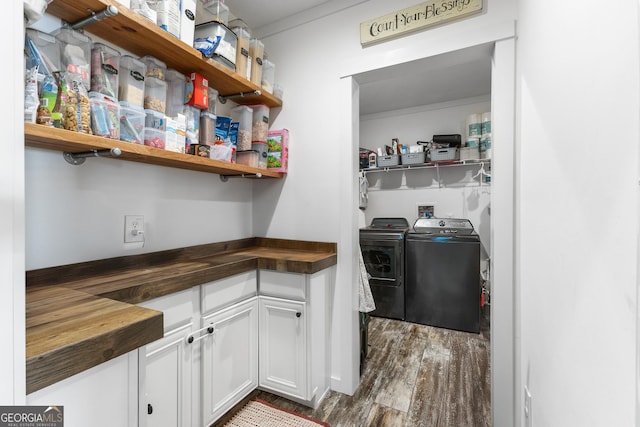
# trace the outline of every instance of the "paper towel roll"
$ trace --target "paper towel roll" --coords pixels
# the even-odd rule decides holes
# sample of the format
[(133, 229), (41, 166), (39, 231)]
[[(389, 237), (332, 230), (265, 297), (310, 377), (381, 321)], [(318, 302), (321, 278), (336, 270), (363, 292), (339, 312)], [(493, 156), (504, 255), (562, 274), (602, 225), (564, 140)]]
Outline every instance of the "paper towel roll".
[(481, 137), (481, 115), (476, 113), (470, 114), (467, 118), (467, 135), (469, 138), (474, 137)]
[(481, 134), (483, 135), (487, 134), (491, 134), (492, 131), (491, 126), (491, 112), (484, 112), (483, 114), (482, 112), (481, 127)]

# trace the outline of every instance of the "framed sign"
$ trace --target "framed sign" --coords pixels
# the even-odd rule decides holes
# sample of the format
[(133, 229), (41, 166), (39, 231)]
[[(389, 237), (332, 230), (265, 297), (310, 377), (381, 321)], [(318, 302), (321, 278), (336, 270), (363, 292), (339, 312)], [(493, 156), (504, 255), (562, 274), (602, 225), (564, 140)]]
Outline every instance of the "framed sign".
[(436, 25), (463, 18), (482, 11), (483, 5), (483, 0), (439, 0), (422, 3), (372, 20), (360, 23), (360, 33), (361, 45), (364, 46), (404, 35)]

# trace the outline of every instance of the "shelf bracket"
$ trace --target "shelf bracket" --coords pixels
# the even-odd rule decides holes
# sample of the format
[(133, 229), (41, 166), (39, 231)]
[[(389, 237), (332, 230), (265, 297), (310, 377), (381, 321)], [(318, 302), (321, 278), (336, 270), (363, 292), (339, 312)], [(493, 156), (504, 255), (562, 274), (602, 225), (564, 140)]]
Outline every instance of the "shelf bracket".
[(262, 177), (262, 173), (258, 172), (259, 173), (251, 174), (231, 175), (220, 175), (220, 180), (223, 182), (228, 182), (229, 178), (260, 178)]
[(73, 30), (78, 30), (91, 23), (99, 21), (108, 17), (114, 16), (118, 14), (118, 9), (113, 5), (108, 5), (103, 11), (96, 13), (90, 10), (91, 16), (75, 23), (69, 25)]
[(114, 147), (114, 148), (102, 150), (89, 150), (91, 151), (77, 153), (63, 152), (63, 156), (65, 160), (69, 163), (73, 165), (80, 165), (85, 162), (86, 158), (93, 157), (116, 157), (120, 156), (122, 152), (120, 148)]
[(247, 92), (241, 92), (234, 94), (227, 95), (223, 96), (224, 95), (218, 95), (218, 99), (221, 104), (225, 104), (227, 100), (228, 99), (241, 97), (248, 96), (257, 96), (261, 95), (261, 91), (259, 90), (253, 90), (255, 91)]

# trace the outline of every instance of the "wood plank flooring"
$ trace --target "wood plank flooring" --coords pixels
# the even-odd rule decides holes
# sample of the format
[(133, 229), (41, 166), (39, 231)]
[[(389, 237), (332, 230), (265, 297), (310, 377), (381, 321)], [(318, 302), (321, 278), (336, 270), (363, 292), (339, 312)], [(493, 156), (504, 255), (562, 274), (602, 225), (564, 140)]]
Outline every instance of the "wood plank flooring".
[[(282, 407), (327, 422), (333, 427), (383, 426), (388, 427), (479, 427), (491, 425), (490, 351), (489, 330), (486, 320), (479, 335), (382, 318), (372, 317), (369, 326), (369, 351), (361, 378), (361, 383), (352, 397), (331, 390), (315, 410), (263, 391), (256, 391), (249, 398), (256, 397)], [(221, 426), (243, 405), (240, 404), (214, 425)]]

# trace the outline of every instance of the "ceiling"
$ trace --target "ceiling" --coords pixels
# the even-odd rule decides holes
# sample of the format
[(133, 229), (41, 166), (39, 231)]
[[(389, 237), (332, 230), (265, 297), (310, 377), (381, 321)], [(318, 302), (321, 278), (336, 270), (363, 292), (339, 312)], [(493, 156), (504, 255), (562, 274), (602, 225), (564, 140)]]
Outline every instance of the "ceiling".
[(485, 44), (376, 70), (354, 76), (360, 87), (360, 115), (371, 114), (470, 98), (490, 94), (491, 86), (491, 53), (493, 44)]
[[(366, 115), (440, 103), (490, 94), (491, 80), (491, 57), (492, 43), (478, 46), (372, 71), (354, 76), (360, 87), (360, 115)], [(255, 0), (224, 0), (230, 10), (231, 18), (240, 17), (258, 37), (264, 36), (326, 16), (369, 0), (271, 0), (266, 7), (256, 6)], [(213, 16), (202, 10), (201, 1), (198, 1), (197, 22), (208, 22)]]

